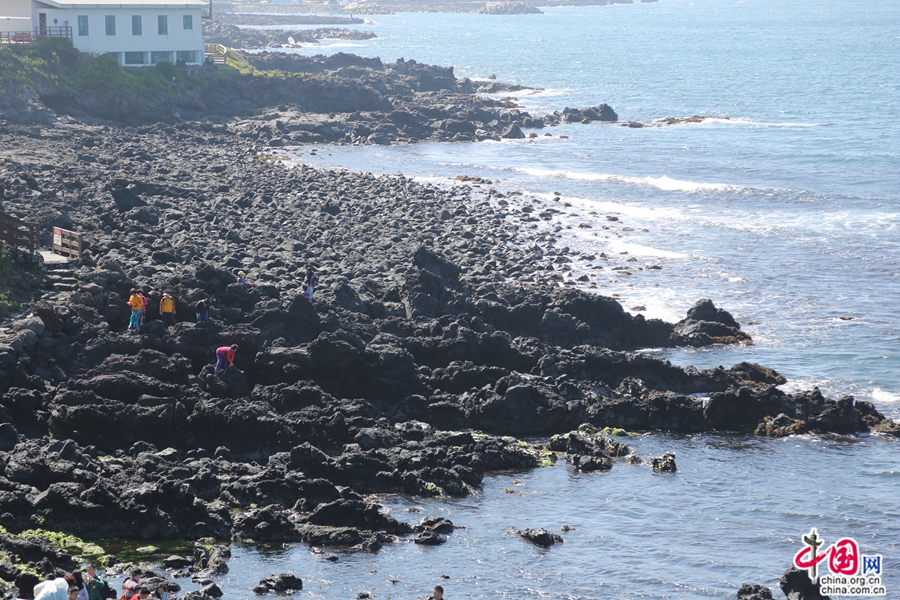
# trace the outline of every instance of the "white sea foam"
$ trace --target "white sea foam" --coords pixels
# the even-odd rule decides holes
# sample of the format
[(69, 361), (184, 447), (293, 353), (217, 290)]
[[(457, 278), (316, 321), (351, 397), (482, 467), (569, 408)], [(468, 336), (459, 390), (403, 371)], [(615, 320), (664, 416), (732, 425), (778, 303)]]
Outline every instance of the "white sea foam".
[(630, 255), (635, 256), (642, 256), (677, 259), (688, 258), (688, 254), (676, 252), (655, 248), (648, 246), (616, 240), (612, 240), (607, 243), (610, 250), (617, 253), (626, 252)]
[(691, 192), (737, 190), (747, 189), (742, 186), (738, 186), (722, 183), (703, 183), (674, 179), (667, 176), (655, 177), (639, 177), (611, 174), (589, 173), (561, 170), (553, 170), (530, 167), (521, 167), (514, 170), (535, 177), (568, 179), (585, 181), (618, 182), (636, 185), (644, 185), (654, 187), (666, 191), (680, 191)]
[[(770, 122), (756, 121), (745, 117), (735, 118), (713, 117), (702, 117), (702, 121), (698, 122), (685, 121), (681, 121), (671, 124), (671, 126), (695, 126), (707, 124), (716, 124), (742, 126), (771, 127), (817, 127), (821, 124), (813, 123)], [(652, 123), (664, 123), (666, 119), (654, 119)]]
[(876, 402), (885, 403), (900, 403), (900, 393), (895, 393), (886, 391), (879, 388), (876, 388), (872, 391), (871, 396)]

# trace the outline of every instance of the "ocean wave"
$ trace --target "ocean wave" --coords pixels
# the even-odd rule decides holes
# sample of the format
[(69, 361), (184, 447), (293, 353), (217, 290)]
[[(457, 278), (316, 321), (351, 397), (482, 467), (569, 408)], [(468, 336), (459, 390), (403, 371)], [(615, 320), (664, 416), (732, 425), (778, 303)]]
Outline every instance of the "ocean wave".
[(639, 244), (626, 242), (618, 240), (612, 240), (607, 243), (610, 250), (617, 253), (627, 252), (629, 255), (636, 256), (681, 259), (688, 258), (688, 254), (665, 250)]
[(787, 128), (794, 127), (817, 127), (821, 125), (816, 123), (765, 122), (766, 121), (757, 121), (744, 117), (735, 118), (717, 117), (701, 117), (702, 120), (696, 121), (685, 120), (672, 123), (666, 123), (666, 119), (652, 119), (652, 123), (666, 124), (673, 126), (715, 124), (766, 127), (783, 127)]
[(683, 191), (690, 192), (738, 190), (750, 189), (743, 186), (721, 183), (704, 183), (674, 179), (667, 176), (655, 177), (638, 177), (612, 174), (588, 173), (560, 170), (554, 170), (530, 167), (514, 168), (518, 172), (537, 177), (568, 179), (585, 181), (617, 182), (638, 185), (644, 185), (653, 187), (666, 191)]
[(900, 393), (895, 393), (889, 392), (880, 388), (875, 388), (871, 394), (872, 399), (881, 403), (900, 403)]

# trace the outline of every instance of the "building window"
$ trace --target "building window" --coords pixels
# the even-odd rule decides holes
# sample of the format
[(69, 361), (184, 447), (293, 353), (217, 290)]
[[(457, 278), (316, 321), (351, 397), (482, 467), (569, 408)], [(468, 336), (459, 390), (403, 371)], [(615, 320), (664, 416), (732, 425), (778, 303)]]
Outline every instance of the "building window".
[(116, 24), (114, 15), (105, 15), (105, 20), (106, 36), (116, 36)]
[(168, 35), (167, 16), (165, 15), (158, 15), (158, 31), (159, 35)]
[(88, 16), (84, 15), (77, 16), (78, 32), (78, 36), (89, 36)]
[(177, 51), (177, 59), (179, 62), (190, 63), (194, 63), (199, 62), (196, 57), (197, 57), (196, 51)]
[(125, 65), (140, 65), (145, 64), (145, 52), (125, 52)]
[(137, 36), (142, 36), (142, 20), (140, 15), (132, 15), (132, 35)]
[(193, 24), (192, 15), (184, 15), (183, 18), (183, 29), (186, 30), (192, 30), (193, 28)]
[(167, 51), (152, 51), (151, 54), (151, 60), (152, 64), (157, 64), (165, 62), (170, 63), (172, 62), (172, 53)]

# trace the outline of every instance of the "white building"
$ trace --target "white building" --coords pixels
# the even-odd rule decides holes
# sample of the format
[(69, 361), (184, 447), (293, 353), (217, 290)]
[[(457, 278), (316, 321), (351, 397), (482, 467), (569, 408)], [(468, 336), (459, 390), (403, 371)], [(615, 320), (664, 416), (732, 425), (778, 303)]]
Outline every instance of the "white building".
[(46, 32), (52, 35), (62, 27), (70, 27), (74, 47), (83, 52), (94, 54), (111, 53), (123, 65), (147, 65), (169, 62), (199, 63), (203, 61), (205, 47), (202, 35), (201, 10), (208, 5), (206, 0), (31, 0), (31, 21), (36, 33)]

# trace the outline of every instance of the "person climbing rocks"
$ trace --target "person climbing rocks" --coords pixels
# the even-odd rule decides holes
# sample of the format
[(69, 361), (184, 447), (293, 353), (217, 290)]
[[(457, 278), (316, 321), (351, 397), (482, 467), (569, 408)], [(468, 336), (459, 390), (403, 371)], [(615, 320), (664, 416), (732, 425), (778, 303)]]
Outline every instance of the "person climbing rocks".
[(197, 322), (209, 321), (210, 319), (209, 312), (210, 314), (210, 303), (209, 299), (202, 299), (196, 303), (195, 311), (196, 309)]
[(134, 288), (131, 288), (128, 302), (132, 312), (128, 327), (128, 331), (137, 330), (140, 326), (141, 311), (144, 305), (142, 296), (138, 290)]
[(309, 294), (309, 299), (312, 301), (313, 296), (315, 288), (318, 284), (319, 279), (317, 275), (313, 270), (312, 267), (308, 266), (306, 271), (306, 275), (303, 283), (304, 283), (308, 286)]
[(174, 299), (168, 291), (165, 291), (161, 299), (159, 307), (163, 323), (166, 328), (176, 326), (176, 308)]
[(308, 284), (304, 283), (301, 286), (301, 295), (311, 302), (312, 302), (312, 292)]
[(249, 287), (253, 284), (245, 279), (246, 275), (247, 274), (243, 271), (239, 271), (238, 274), (238, 281), (241, 285), (245, 287)]
[(89, 600), (104, 600), (105, 594), (105, 589), (108, 587), (105, 580), (97, 575), (96, 568), (93, 564), (88, 564), (85, 569), (84, 584), (87, 591)]
[(217, 373), (222, 370), (226, 370), (233, 365), (235, 354), (240, 347), (236, 344), (220, 347), (216, 350), (217, 363), (215, 369)]

